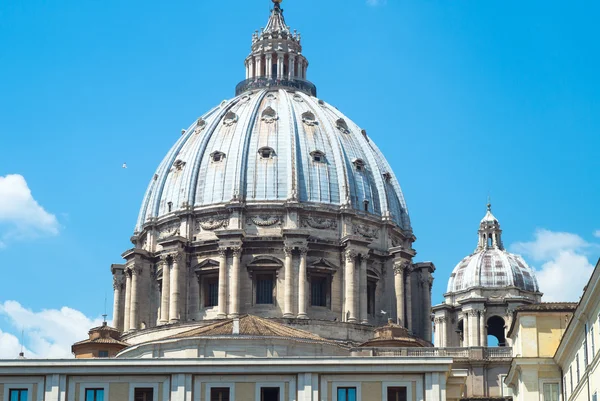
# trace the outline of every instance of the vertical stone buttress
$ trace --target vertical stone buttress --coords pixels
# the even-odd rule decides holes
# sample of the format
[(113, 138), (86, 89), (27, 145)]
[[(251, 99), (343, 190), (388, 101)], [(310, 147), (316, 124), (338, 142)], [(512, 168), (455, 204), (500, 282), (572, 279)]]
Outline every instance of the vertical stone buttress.
[(219, 248), (219, 266), (218, 289), (218, 311), (217, 318), (221, 319), (225, 319), (227, 316), (227, 266), (226, 262), (227, 256), (227, 248)]
[(297, 317), (301, 319), (308, 318), (307, 313), (307, 272), (306, 261), (308, 249), (304, 247), (305, 248), (300, 248), (300, 258), (298, 284), (298, 313)]

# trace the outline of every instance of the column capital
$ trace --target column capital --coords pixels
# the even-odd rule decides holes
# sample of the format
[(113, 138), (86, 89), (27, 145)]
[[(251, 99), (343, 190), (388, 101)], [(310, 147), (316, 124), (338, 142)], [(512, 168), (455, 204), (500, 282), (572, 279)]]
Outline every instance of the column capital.
[(227, 255), (227, 247), (219, 247), (218, 249), (218, 253), (220, 257), (226, 257)]
[(394, 274), (397, 275), (403, 274), (404, 270), (409, 270), (410, 262), (407, 260), (399, 260), (394, 262), (393, 268), (394, 270)]
[(358, 255), (359, 254), (357, 250), (353, 248), (346, 248), (344, 251), (344, 256), (347, 258), (356, 258)]
[(116, 275), (114, 276), (113, 277), (113, 289), (116, 290), (122, 290), (123, 288), (123, 278), (122, 274), (121, 277), (117, 277)]
[(305, 258), (308, 252), (308, 247), (301, 247), (300, 246), (299, 251), (302, 257), (303, 255)]
[(242, 247), (240, 246), (233, 246), (235, 247), (231, 247), (232, 255), (239, 258), (241, 255), (242, 251)]
[(293, 252), (294, 248), (293, 246), (284, 246), (284, 252), (286, 256), (291, 256), (292, 252)]

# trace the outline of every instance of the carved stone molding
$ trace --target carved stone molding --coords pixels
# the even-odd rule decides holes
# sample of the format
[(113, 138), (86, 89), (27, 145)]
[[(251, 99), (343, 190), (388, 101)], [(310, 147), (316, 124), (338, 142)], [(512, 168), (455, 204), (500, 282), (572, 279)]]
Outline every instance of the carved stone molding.
[(353, 259), (357, 257), (358, 255), (358, 251), (354, 249), (346, 249), (344, 252), (344, 256), (347, 258), (351, 258)]
[(273, 216), (267, 215), (257, 215), (253, 216), (249, 216), (246, 221), (260, 227), (267, 227), (275, 225), (281, 224), (282, 220), (282, 217), (277, 215)]
[(337, 229), (338, 225), (337, 220), (335, 219), (309, 215), (303, 218), (302, 219), (302, 227), (308, 227), (316, 229), (320, 229), (324, 230), (329, 229)]
[(211, 231), (216, 229), (228, 227), (229, 223), (229, 216), (218, 215), (216, 216), (212, 216), (203, 218), (196, 220), (196, 230), (200, 229), (207, 231)]
[(158, 239), (160, 240), (180, 235), (180, 226), (181, 224), (179, 220), (172, 222), (162, 226), (159, 228), (160, 232)]
[(370, 239), (377, 239), (379, 230), (377, 228), (368, 226), (363, 224), (354, 224), (353, 227), (353, 233), (364, 237)]

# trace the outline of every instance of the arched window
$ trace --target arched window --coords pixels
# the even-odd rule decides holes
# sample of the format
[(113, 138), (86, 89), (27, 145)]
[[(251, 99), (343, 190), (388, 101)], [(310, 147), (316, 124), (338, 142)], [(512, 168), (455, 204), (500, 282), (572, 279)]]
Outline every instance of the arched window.
[(275, 152), (272, 148), (268, 147), (261, 147), (258, 151), (259, 154), (262, 159), (270, 159), (274, 157), (275, 156)]
[(487, 243), (487, 245), (490, 249), (493, 245), (493, 241), (491, 236), (492, 235), (488, 236)]
[[(500, 348), (506, 346), (505, 329), (505, 323), (504, 319), (499, 316), (493, 316), (488, 319), (487, 323), (488, 331), (488, 336), (494, 337), (493, 339), (497, 340), (497, 344)], [(488, 339), (488, 344), (494, 344), (494, 341), (489, 341)]]

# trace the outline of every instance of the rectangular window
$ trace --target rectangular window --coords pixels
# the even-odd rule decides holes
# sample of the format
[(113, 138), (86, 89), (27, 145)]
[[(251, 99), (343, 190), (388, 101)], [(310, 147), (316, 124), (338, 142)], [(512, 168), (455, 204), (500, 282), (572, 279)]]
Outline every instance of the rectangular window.
[(593, 359), (595, 356), (595, 347), (594, 330), (594, 326), (592, 325), (590, 329), (590, 337), (591, 355)]
[(567, 379), (566, 374), (563, 378), (563, 395), (565, 400), (569, 399), (568, 398), (567, 387)]
[(574, 388), (573, 383), (573, 378), (572, 367), (569, 368), (570, 384), (570, 392), (572, 393)]
[(153, 388), (135, 388), (134, 393), (134, 401), (153, 401)]
[(579, 357), (579, 353), (577, 353), (576, 356), (576, 385), (579, 383), (580, 379), (580, 368)]
[(326, 277), (313, 276), (310, 280), (311, 282), (311, 305), (316, 306), (327, 307), (328, 289), (328, 278)]
[(368, 315), (375, 316), (375, 297), (376, 283), (374, 282), (368, 282), (367, 285), (367, 311)]
[(559, 399), (558, 393), (559, 389), (559, 387), (558, 383), (544, 383), (543, 386), (543, 393), (544, 401), (558, 401)]
[(108, 358), (109, 356), (109, 355), (108, 351), (102, 350), (98, 352), (98, 357), (101, 358)]
[(214, 307), (218, 305), (218, 277), (204, 277), (204, 307)]
[(592, 396), (592, 401), (598, 401), (597, 398), (597, 392), (594, 392)]
[(273, 295), (274, 281), (273, 274), (260, 274), (256, 276), (256, 304), (273, 304)]
[(230, 389), (228, 388), (211, 388), (210, 393), (210, 401), (230, 401)]
[(28, 391), (27, 389), (10, 389), (9, 392), (9, 401), (27, 401)]
[(261, 390), (261, 397), (260, 401), (280, 401), (280, 388), (278, 387), (262, 387)]
[(583, 350), (583, 358), (584, 368), (587, 367), (588, 363), (588, 334), (589, 332), (587, 323), (585, 323), (584, 328)]
[(356, 401), (356, 394), (357, 392), (356, 387), (339, 387), (337, 390), (337, 400), (340, 401)]
[(387, 390), (387, 401), (406, 401), (407, 399), (407, 391), (406, 387), (388, 387)]
[(85, 392), (85, 401), (104, 401), (104, 389), (86, 389)]

